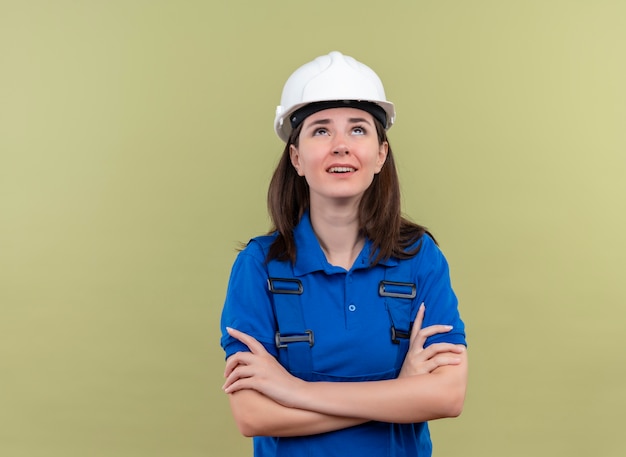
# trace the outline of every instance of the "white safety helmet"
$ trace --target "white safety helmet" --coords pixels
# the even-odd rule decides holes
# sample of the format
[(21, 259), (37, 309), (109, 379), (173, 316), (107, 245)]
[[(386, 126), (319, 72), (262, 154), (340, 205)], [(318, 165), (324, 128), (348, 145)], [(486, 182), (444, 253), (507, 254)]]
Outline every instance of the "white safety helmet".
[(280, 105), (276, 109), (276, 115), (274, 125), (277, 134), (283, 141), (288, 142), (291, 131), (309, 115), (320, 110), (345, 106), (358, 108), (369, 112), (382, 123), (385, 129), (389, 129), (395, 121), (395, 111), (393, 103), (387, 101), (381, 80), (371, 68), (334, 50), (330, 54), (319, 57), (297, 69), (289, 78), (283, 88)]

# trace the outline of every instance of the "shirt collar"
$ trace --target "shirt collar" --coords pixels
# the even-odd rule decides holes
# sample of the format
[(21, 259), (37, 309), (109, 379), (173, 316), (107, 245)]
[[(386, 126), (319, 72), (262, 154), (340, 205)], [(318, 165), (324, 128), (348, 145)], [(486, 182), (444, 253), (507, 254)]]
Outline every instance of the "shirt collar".
[[(313, 230), (308, 210), (304, 214), (294, 230), (294, 237), (297, 250), (296, 253), (296, 261), (294, 265), (294, 273), (298, 276), (303, 275), (317, 271), (323, 271), (329, 274), (346, 271), (342, 268), (329, 264), (316, 236)], [(370, 254), (372, 247), (372, 243), (370, 239), (366, 238), (364, 246), (354, 263), (352, 270), (370, 267)], [(387, 266), (397, 266), (398, 260), (394, 258), (382, 260), (378, 263)]]

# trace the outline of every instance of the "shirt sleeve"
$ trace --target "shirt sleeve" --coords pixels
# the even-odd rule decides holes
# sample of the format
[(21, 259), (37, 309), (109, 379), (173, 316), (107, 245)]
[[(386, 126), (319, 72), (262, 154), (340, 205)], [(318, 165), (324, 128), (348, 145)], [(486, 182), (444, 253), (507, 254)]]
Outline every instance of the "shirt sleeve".
[(432, 238), (424, 235), (421, 249), (418, 255), (420, 259), (418, 270), (418, 293), (419, 301), (425, 305), (425, 314), (423, 327), (440, 324), (453, 326), (450, 332), (433, 335), (426, 340), (425, 347), (435, 343), (443, 342), (466, 345), (465, 325), (460, 316), (457, 298), (452, 288), (447, 260)]
[(264, 254), (259, 244), (253, 240), (245, 249), (238, 254), (232, 268), (221, 318), (221, 345), (226, 354), (226, 358), (237, 352), (249, 350), (247, 346), (230, 336), (226, 331), (226, 326), (236, 329), (252, 336), (264, 345), (267, 350), (276, 357), (277, 353), (273, 338), (276, 331), (276, 324), (271, 300), (267, 286), (267, 279), (268, 275), (264, 259)]

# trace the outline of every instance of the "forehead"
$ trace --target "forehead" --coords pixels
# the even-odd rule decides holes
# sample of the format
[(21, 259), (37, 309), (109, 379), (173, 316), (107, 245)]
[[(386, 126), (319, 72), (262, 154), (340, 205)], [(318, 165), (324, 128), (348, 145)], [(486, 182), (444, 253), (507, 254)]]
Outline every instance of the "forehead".
[(341, 121), (346, 122), (350, 122), (365, 121), (374, 124), (373, 117), (369, 112), (355, 108), (341, 107), (337, 108), (331, 108), (319, 111), (308, 116), (303, 123), (303, 128), (308, 124), (324, 121), (335, 122)]

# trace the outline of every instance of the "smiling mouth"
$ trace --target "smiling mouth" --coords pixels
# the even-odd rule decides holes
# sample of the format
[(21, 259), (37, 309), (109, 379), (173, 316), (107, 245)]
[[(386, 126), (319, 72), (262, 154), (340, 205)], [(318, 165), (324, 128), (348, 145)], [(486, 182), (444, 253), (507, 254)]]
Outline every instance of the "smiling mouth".
[(354, 172), (357, 170), (356, 169), (349, 167), (332, 167), (327, 170), (330, 173), (345, 173)]

